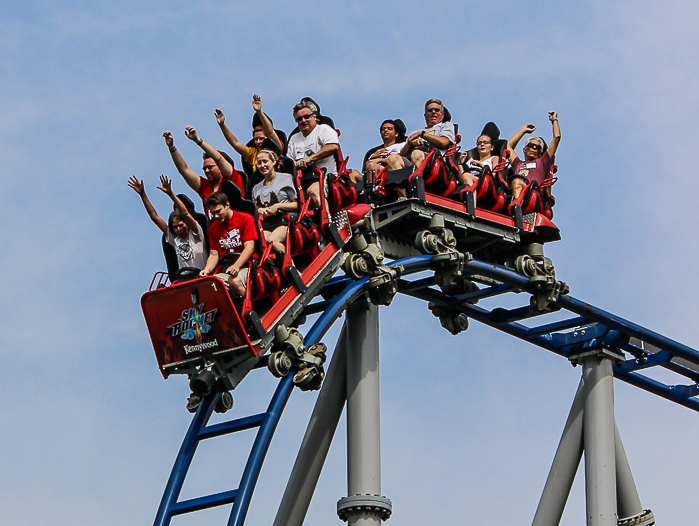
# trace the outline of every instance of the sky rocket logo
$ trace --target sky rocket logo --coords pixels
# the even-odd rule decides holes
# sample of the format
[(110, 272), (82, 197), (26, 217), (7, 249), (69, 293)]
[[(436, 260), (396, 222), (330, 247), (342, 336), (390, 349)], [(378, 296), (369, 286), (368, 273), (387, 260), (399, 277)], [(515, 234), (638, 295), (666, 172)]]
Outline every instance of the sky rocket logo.
[(167, 328), (171, 330), (172, 338), (180, 337), (185, 340), (196, 340), (197, 344), (202, 344), (202, 334), (208, 333), (211, 329), (211, 325), (215, 321), (218, 309), (213, 309), (208, 311), (204, 311), (205, 303), (198, 304), (197, 292), (192, 294), (192, 302), (193, 306), (183, 311), (179, 320), (174, 324)]

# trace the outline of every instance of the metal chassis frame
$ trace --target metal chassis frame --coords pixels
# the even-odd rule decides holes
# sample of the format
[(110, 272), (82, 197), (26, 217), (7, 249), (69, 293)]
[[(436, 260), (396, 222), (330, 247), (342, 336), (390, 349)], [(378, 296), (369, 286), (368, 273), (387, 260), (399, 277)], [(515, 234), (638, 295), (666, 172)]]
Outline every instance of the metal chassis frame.
[[(487, 286), (477, 291), (452, 297), (434, 288), (434, 278), (426, 278), (410, 281), (405, 277), (413, 273), (433, 269), (432, 256), (411, 256), (394, 262), (388, 266), (401, 266), (403, 278), (399, 282), (398, 292), (462, 312), (478, 321), (572, 360), (585, 351), (609, 350), (615, 353), (626, 351), (634, 357), (609, 368), (601, 377), (611, 378), (611, 374), (624, 381), (664, 398), (698, 411), (699, 352), (654, 332), (569, 296), (559, 296), (553, 305), (577, 315), (568, 319), (529, 328), (516, 321), (546, 314), (533, 312), (530, 306), (510, 310), (496, 309), (490, 311), (474, 304), (475, 300), (513, 292), (536, 292), (528, 278), (503, 267), (475, 260), (465, 263), (465, 274)], [(228, 524), (238, 526), (243, 524), (261, 467), (279, 418), (293, 387), (292, 373), (280, 381), (266, 413), (209, 426), (207, 424), (219, 395), (213, 393), (202, 402), (185, 437), (166, 488), (155, 522), (158, 526), (168, 525), (172, 516), (233, 502), (233, 508)], [(238, 489), (180, 502), (176, 502), (186, 474), (200, 440), (258, 426), (260, 427)], [(363, 296), (368, 277), (355, 281), (346, 278), (332, 278), (328, 285), (345, 287), (335, 298), (310, 304), (305, 310), (306, 314), (323, 312), (306, 336), (307, 346), (318, 342), (336, 319), (357, 299)], [(692, 385), (666, 385), (637, 372), (653, 366), (663, 367), (694, 381)], [(627, 507), (635, 508), (633, 493), (629, 488), (622, 491), (627, 497)], [(624, 455), (616, 455), (616, 471), (628, 465)], [(322, 455), (314, 459), (319, 474), (324, 459)], [(652, 350), (636, 344), (631, 338), (647, 343)], [(613, 448), (615, 442), (621, 443), (614, 425)], [(608, 412), (603, 412), (606, 416), (606, 430), (609, 437)], [(587, 413), (600, 413), (600, 410), (586, 409)], [(279, 513), (275, 524), (282, 524), (281, 519)], [(601, 503), (607, 511), (610, 505)]]

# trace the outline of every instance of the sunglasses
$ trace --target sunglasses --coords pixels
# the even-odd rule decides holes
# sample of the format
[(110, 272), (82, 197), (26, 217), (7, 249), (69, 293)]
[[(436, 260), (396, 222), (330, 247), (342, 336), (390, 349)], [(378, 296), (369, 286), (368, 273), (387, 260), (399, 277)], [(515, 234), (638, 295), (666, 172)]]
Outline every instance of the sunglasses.
[(478, 146), (491, 144), (491, 141), (477, 141), (476, 145)]
[(296, 123), (301, 122), (305, 120), (310, 120), (313, 116), (313, 114), (312, 113), (305, 115), (301, 116), (297, 116), (295, 119)]
[(426, 113), (438, 113), (442, 112), (442, 109), (438, 108), (431, 108), (426, 110)]
[(538, 150), (541, 150), (541, 146), (537, 144), (532, 143), (529, 143), (524, 147), (527, 148)]

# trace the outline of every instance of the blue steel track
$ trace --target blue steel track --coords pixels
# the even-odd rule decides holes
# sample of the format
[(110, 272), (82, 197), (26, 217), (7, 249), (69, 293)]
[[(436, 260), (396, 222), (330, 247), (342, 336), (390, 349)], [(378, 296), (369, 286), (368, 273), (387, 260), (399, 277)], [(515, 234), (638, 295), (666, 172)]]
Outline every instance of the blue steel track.
[[(397, 292), (465, 314), (472, 319), (564, 357), (569, 357), (589, 349), (609, 349), (626, 358), (614, 367), (614, 376), (620, 380), (698, 412), (699, 352), (675, 341), (568, 295), (563, 295), (554, 301), (556, 310), (566, 311), (572, 315), (564, 319), (533, 326), (519, 322), (546, 316), (528, 306), (508, 310), (499, 307), (491, 310), (475, 305), (476, 301), (512, 293), (536, 292), (529, 278), (503, 267), (475, 260), (465, 263), (465, 273), (478, 281), (478, 277), (484, 277), (497, 282), (479, 290), (456, 296), (448, 296), (437, 288), (433, 276), (410, 280), (408, 276), (433, 269), (432, 256), (416, 256), (394, 261), (389, 267), (401, 266), (402, 270)], [(167, 484), (154, 524), (158, 526), (167, 526), (173, 516), (222, 505), (233, 503), (228, 526), (241, 526), (244, 522), (265, 457), (281, 415), (293, 389), (293, 372), (280, 380), (266, 412), (209, 426), (208, 422), (220, 395), (215, 392), (203, 400), (186, 434)], [(178, 498), (198, 445), (200, 441), (256, 427), (258, 431), (237, 489), (179, 502)], [(322, 313), (305, 336), (305, 344), (309, 346), (319, 342), (332, 325), (354, 301), (363, 296), (368, 277), (355, 281), (345, 277), (331, 279), (327, 286), (342, 290), (333, 298), (308, 305), (306, 314)], [(690, 381), (689, 385), (668, 385), (644, 375), (641, 371), (660, 366)], [(640, 347), (632, 338), (649, 345)]]

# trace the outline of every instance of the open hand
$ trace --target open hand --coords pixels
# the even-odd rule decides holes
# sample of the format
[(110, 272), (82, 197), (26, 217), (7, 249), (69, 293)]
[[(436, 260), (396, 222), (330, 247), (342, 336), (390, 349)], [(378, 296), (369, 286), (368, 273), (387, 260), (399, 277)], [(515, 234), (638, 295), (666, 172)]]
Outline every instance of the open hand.
[(162, 175), (160, 176), (161, 186), (156, 187), (158, 189), (169, 195), (172, 194), (171, 180), (166, 177), (167, 176)]
[(143, 180), (139, 181), (134, 174), (129, 179), (127, 184), (130, 187), (140, 195), (144, 195), (145, 191)]
[(220, 109), (216, 108), (214, 114), (219, 125), (223, 125), (225, 122), (225, 115)]
[(255, 112), (257, 112), (261, 111), (262, 105), (261, 101), (261, 97), (257, 94), (254, 94), (253, 97), (252, 106)]

